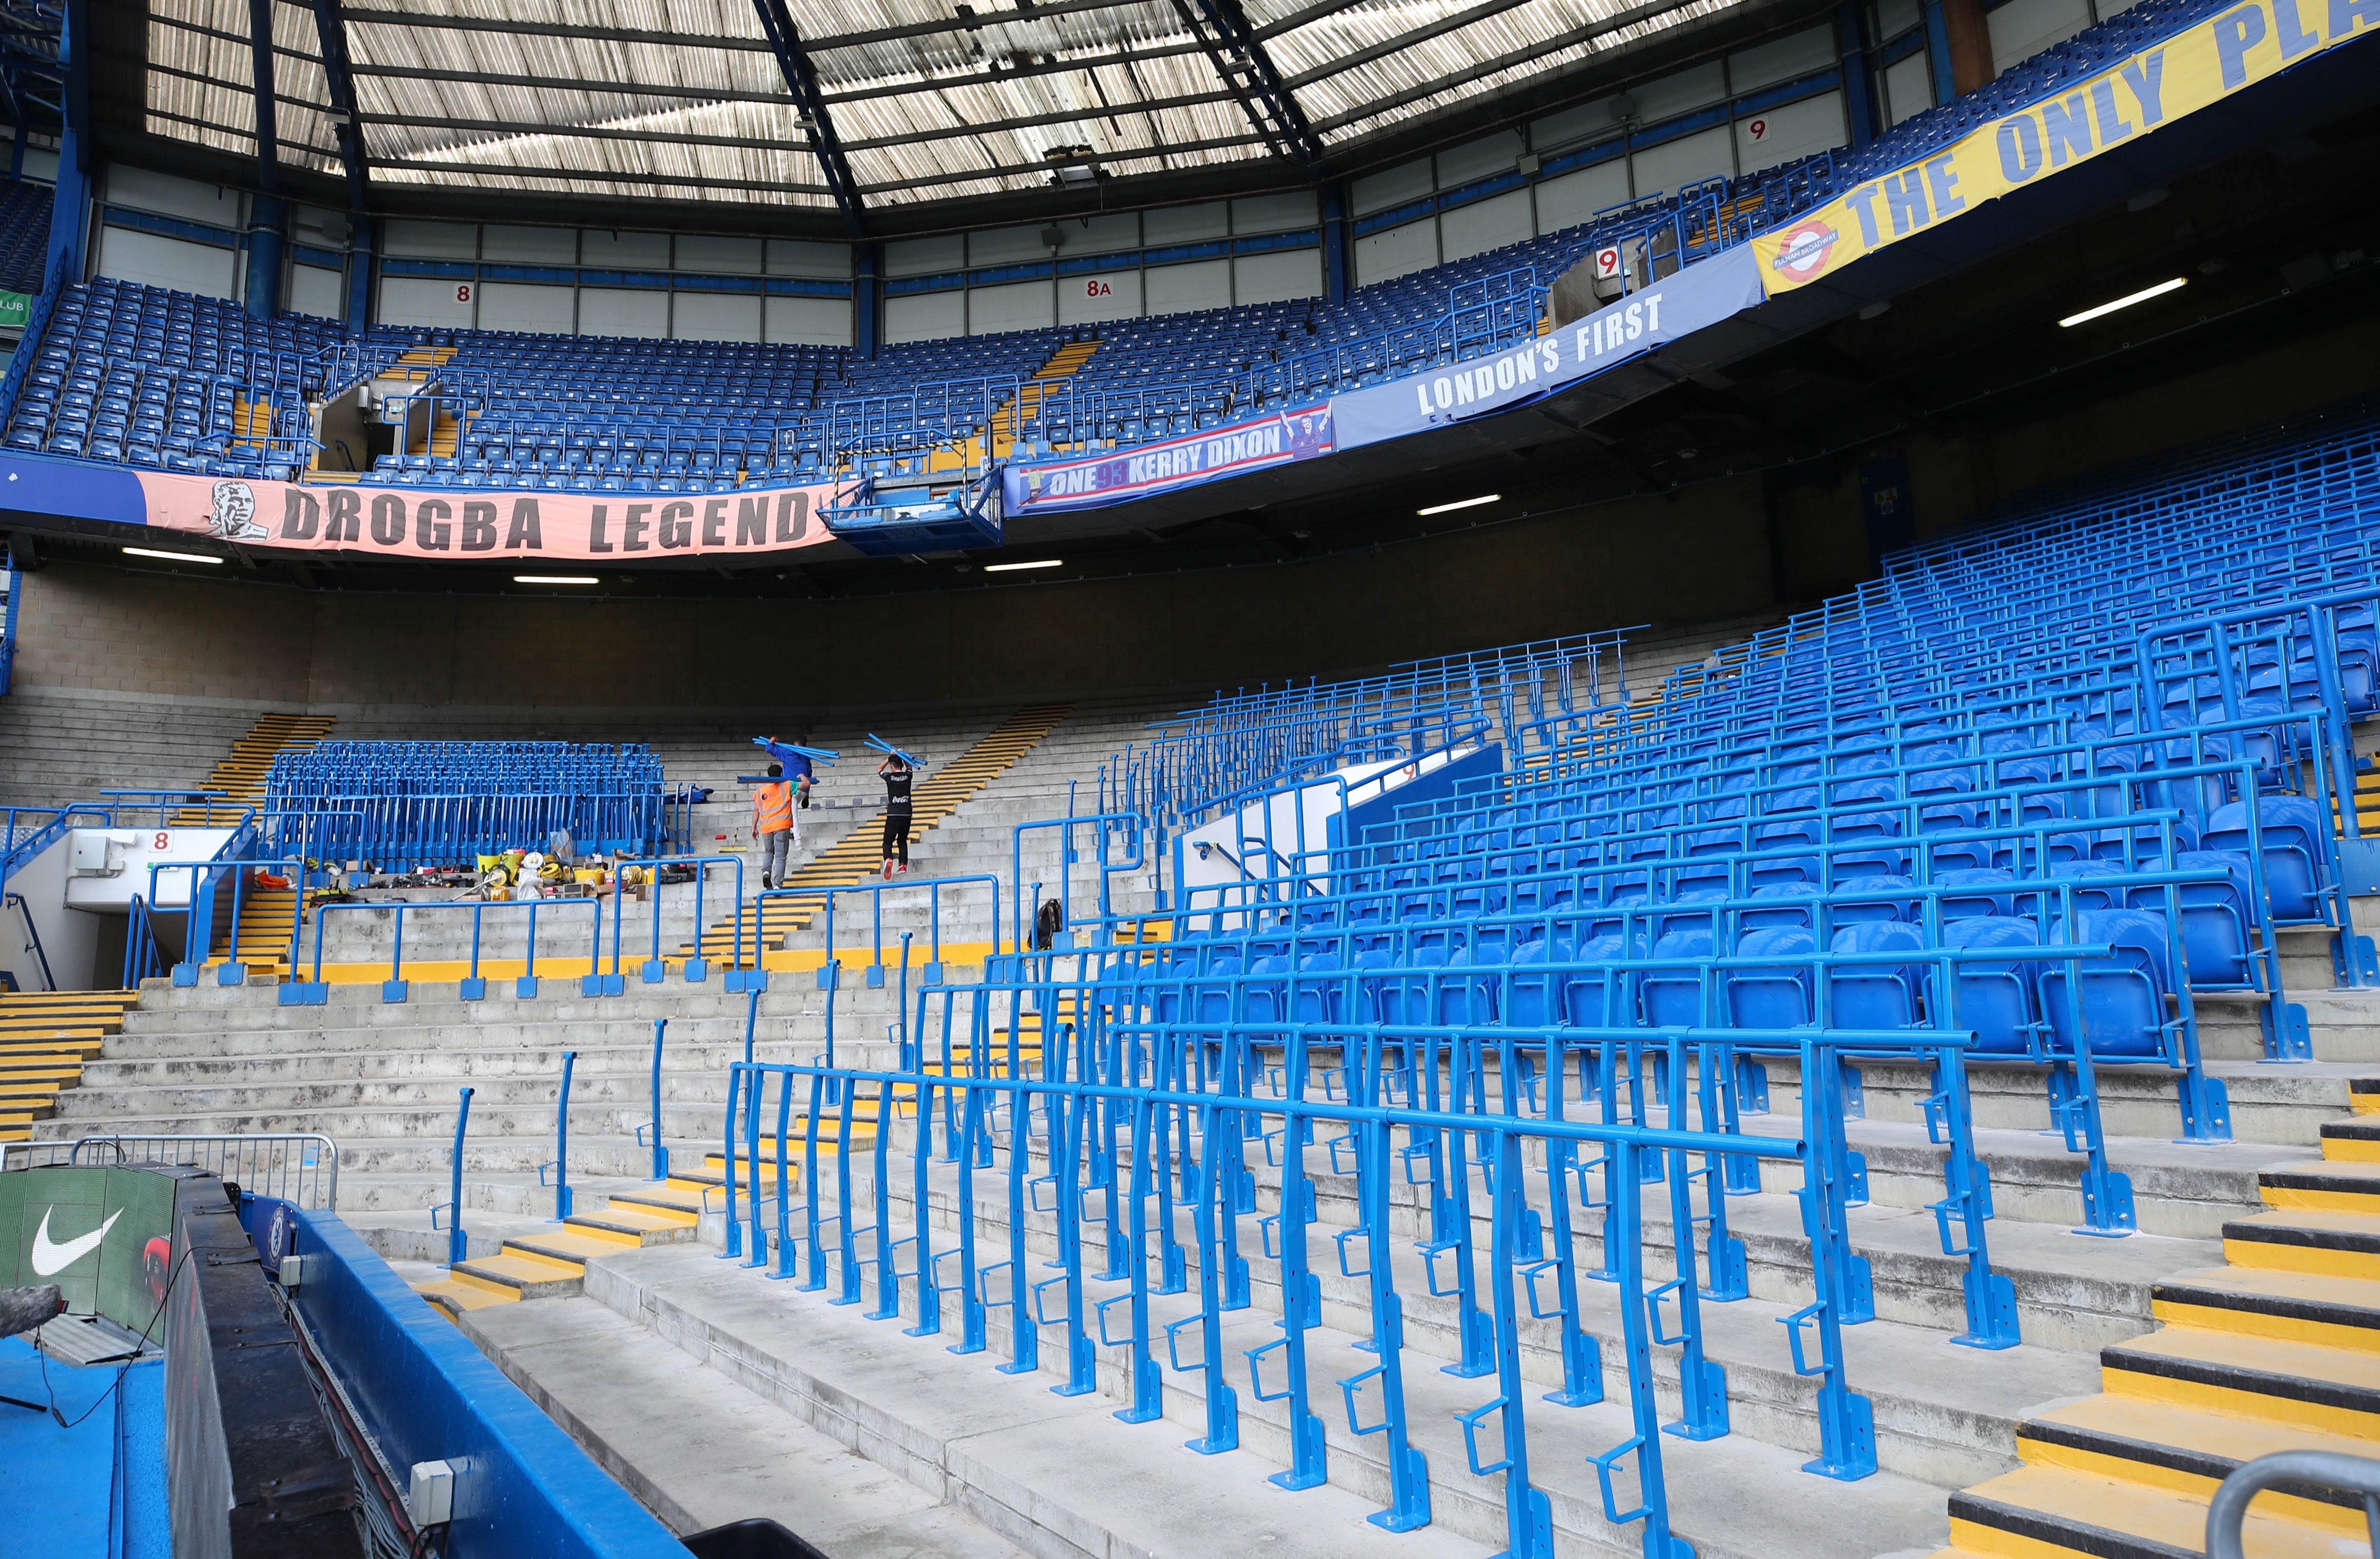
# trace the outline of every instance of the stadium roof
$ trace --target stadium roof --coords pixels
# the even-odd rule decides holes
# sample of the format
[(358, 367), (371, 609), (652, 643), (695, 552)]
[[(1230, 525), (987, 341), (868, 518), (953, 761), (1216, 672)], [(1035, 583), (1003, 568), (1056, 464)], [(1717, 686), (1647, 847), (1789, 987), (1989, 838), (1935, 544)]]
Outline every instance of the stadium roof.
[[(1659, 65), (1805, 19), (1826, 7), (1806, 0), (876, 0), (863, 6), (830, 0), (272, 0), (280, 162), (297, 176), (347, 177), (343, 119), (358, 131), (364, 179), (403, 209), (410, 193), (496, 201), (695, 202), (874, 234), (1111, 205), (1305, 184), (1588, 94)], [(117, 32), (112, 127), (143, 140), (252, 160), (257, 143), (248, 0), (98, 0), (128, 22), (145, 13), (145, 55), (134, 62)]]

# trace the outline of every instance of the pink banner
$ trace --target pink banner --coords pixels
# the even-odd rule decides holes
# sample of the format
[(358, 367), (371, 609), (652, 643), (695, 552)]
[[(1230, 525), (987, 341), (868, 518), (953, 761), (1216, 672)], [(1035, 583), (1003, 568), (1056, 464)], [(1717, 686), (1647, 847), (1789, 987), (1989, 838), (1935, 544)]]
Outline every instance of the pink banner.
[(602, 562), (783, 553), (832, 539), (814, 510), (833, 493), (832, 485), (705, 493), (529, 492), (392, 488), (223, 479), (138, 472), (151, 526), (261, 547), (439, 558)]

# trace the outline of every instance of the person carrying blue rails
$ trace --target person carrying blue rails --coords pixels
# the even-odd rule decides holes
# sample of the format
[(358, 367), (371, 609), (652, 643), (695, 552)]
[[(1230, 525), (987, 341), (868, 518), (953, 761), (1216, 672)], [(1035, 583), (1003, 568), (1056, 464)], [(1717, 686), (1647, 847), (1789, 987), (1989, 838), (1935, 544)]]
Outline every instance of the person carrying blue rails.
[(880, 765), (879, 773), (886, 786), (887, 798), (883, 829), (881, 876), (889, 880), (895, 872), (896, 859), (900, 874), (909, 871), (909, 838), (912, 817), (912, 786), (916, 772), (901, 753), (890, 752)]
[(795, 786), (784, 779), (783, 764), (770, 763), (766, 781), (753, 789), (753, 835), (760, 854), (760, 884), (764, 891), (785, 883), (792, 852), (801, 847), (801, 837), (794, 797)]

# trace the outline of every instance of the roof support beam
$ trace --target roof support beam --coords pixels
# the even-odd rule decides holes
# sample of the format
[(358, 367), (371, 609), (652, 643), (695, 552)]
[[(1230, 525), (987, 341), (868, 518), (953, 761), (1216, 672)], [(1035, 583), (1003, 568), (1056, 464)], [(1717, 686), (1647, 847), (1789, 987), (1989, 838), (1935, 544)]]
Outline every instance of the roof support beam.
[(1328, 134), (1441, 92), (1651, 20), (1696, 4), (1699, 0), (1652, 0), (1645, 4), (1491, 58), (1472, 61), (1457, 70), (1316, 124), (1317, 134)]
[[(833, 192), (823, 184), (803, 184), (505, 164), (426, 160), (419, 158), (372, 158), (372, 165), (386, 170), (432, 174), (529, 178), (619, 186), (641, 185), (746, 190), (829, 197)], [(869, 183), (857, 187), (862, 195), (892, 193), (1011, 177), (1045, 176), (1046, 164), (1020, 164), (968, 168), (905, 179)], [(1103, 155), (1100, 161), (1111, 164), (1154, 163), (1174, 154), (1261, 145), (1261, 137), (1250, 135), (1176, 144)], [(412, 181), (390, 181), (412, 189)]]
[(1284, 83), (1250, 25), (1239, 0), (1176, 0), (1176, 8), (1203, 43), (1206, 40), (1205, 25), (1213, 29), (1220, 43), (1208, 51), (1216, 71), (1232, 86), (1257, 132), (1272, 141), (1282, 154), (1317, 172), (1324, 153), (1290, 87)]
[(1362, 0), (1316, 0), (1311, 4), (1263, 25), (1257, 30), (1256, 36), (1260, 40), (1267, 40), (1353, 7)]
[(275, 53), (273, 47), (273, 0), (249, 0), (251, 55), (251, 79), (253, 91), (258, 190), (269, 195), (278, 189), (277, 92), (275, 87)]
[(825, 104), (816, 74), (807, 55), (784, 0), (754, 0), (755, 7), (787, 84), (794, 95), (811, 152), (854, 239), (866, 237), (864, 206)]
[(250, 200), (244, 304), (249, 314), (268, 321), (280, 311), (285, 241), (285, 204), (278, 196), (280, 152), (278, 135), (273, 27), (277, 0), (249, 0), (251, 66), (257, 162), (257, 191)]
[(794, 104), (796, 100), (788, 94), (746, 91), (731, 89), (698, 88), (660, 83), (639, 83), (442, 69), (430, 67), (351, 64), (350, 74), (357, 78), (372, 78), (577, 91), (632, 98), (667, 97), (695, 100), (706, 103), (744, 102), (781, 104)]
[(525, 164), (374, 157), (371, 165), (385, 170), (539, 179), (615, 186), (661, 186), (741, 190), (830, 197), (835, 192), (825, 185), (671, 175), (640, 170), (578, 169)]
[(1288, 85), (1293, 89), (1398, 53), (1410, 46), (1451, 32), (1517, 7), (1524, 0), (1485, 0), (1480, 4), (1342, 56), (1334, 57), (1326, 65), (1290, 79)]
[(312, 0), (322, 64), (334, 113), (334, 128), (346, 174), (351, 211), (360, 213), (369, 207), (368, 155), (355, 92), (346, 27), (337, 0)]
[(371, 113), (358, 116), (359, 122), (366, 125), (387, 125), (410, 128), (462, 131), (508, 138), (541, 137), (779, 152), (785, 150), (785, 142), (780, 138), (730, 136), (666, 131), (636, 130), (564, 123), (541, 124), (504, 120), (420, 116)]
[[(340, 7), (346, 21), (366, 25), (571, 38), (682, 48), (714, 49), (746, 53), (772, 53), (768, 39), (701, 34), (690, 35), (626, 28), (556, 26), (542, 22), (423, 13), (350, 6)], [(1009, 22), (1045, 19), (1050, 17), (1136, 5), (1142, 0), (1052, 0), (1027, 9), (981, 9), (972, 15), (807, 39), (803, 43), (808, 55), (942, 33), (975, 30)], [(1356, 0), (1335, 0), (1342, 6)]]
[[(1019, 176), (1046, 176), (1050, 169), (1048, 164), (994, 164), (993, 165), (864, 185), (861, 192), (868, 194), (887, 193)], [(1162, 162), (1171, 155), (1264, 145), (1264, 139), (1255, 133), (1234, 137), (1154, 146), (1146, 149), (1103, 153), (1097, 159), (1102, 165)]]
[(90, 30), (88, 0), (66, 0), (61, 24), (59, 60), (62, 70), (60, 149), (48, 242), (45, 280), (69, 286), (84, 280), (90, 197), (88, 139), (91, 123), (89, 86), (93, 39)]
[(1029, 77), (1094, 72), (1111, 67), (1128, 68), (1134, 63), (1208, 52), (1203, 40), (1196, 40), (1025, 65), (997, 64), (975, 73), (932, 77), (924, 80), (848, 90), (829, 93), (825, 100), (831, 104), (909, 95), (965, 87), (992, 84)]
[(1055, 16), (1121, 7), (1139, 4), (1141, 0), (1048, 0), (1042, 4), (996, 9), (987, 6), (976, 9), (972, 15), (814, 38), (808, 42), (812, 54), (952, 31), (971, 30), (1014, 22), (1043, 20)]
[(326, 0), (347, 24), (571, 39), (654, 45), (674, 49), (713, 49), (765, 55), (772, 51), (765, 39), (668, 32), (612, 27), (560, 26), (543, 22), (482, 17), (399, 11), (338, 5), (336, 0)]
[[(1115, 103), (1100, 110), (1062, 111), (951, 126), (914, 128), (894, 136), (857, 140), (844, 143), (847, 151), (875, 150), (914, 144), (929, 140), (959, 138), (1079, 122), (1084, 119), (1107, 116), (1154, 116), (1176, 108), (1232, 100), (1232, 93), (1208, 92), (1133, 103)], [(1101, 158), (1127, 153), (1100, 153)]]

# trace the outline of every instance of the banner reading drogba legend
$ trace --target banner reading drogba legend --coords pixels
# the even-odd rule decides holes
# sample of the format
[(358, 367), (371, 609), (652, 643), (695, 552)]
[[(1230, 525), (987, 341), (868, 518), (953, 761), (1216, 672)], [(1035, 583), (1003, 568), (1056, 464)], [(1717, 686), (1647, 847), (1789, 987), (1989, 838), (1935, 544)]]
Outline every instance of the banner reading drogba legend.
[(832, 540), (815, 510), (834, 493), (832, 485), (754, 489), (727, 493), (600, 493), (370, 487), (210, 478), (143, 471), (137, 473), (151, 526), (258, 547), (436, 558), (605, 562), (783, 553)]

